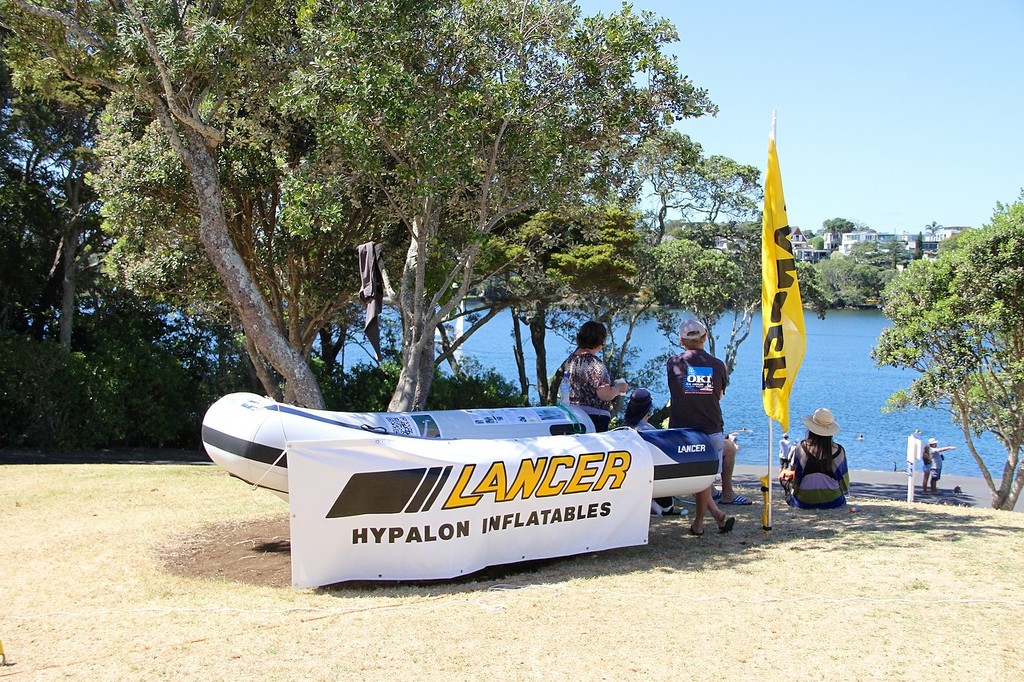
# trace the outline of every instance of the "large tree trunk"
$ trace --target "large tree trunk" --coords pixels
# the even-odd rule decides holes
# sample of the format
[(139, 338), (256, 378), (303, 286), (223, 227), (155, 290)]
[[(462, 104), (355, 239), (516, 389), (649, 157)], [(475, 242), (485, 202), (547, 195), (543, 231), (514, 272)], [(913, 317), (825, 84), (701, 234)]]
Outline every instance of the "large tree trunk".
[(245, 333), (252, 340), (259, 352), (285, 380), (285, 400), (310, 408), (324, 409), (324, 402), (320, 390), (305, 358), (289, 344), (288, 340), (275, 324), (266, 304), (228, 233), (218, 171), (214, 157), (198, 132), (186, 127), (184, 134), (188, 144), (184, 160), (189, 170), (200, 210), (200, 236), (208, 256), (225, 284), (230, 298), (237, 310)]
[(80, 243), (82, 238), (81, 219), (82, 208), (80, 199), (84, 179), (77, 171), (79, 162), (72, 160), (67, 174), (64, 179), (65, 195), (65, 212), (62, 227), (62, 270), (63, 274), (61, 312), (59, 324), (59, 337), (61, 345), (70, 353), (76, 304), (77, 283), (79, 270), (78, 261)]
[(549, 378), (547, 372), (546, 345), (545, 341), (546, 335), (546, 307), (539, 307), (535, 314), (529, 320), (529, 324), (531, 340), (536, 355), (535, 366), (538, 390), (542, 404), (554, 404), (557, 389), (550, 386)]
[(78, 265), (77, 255), (80, 233), (76, 227), (79, 221), (72, 219), (65, 227), (62, 242), (62, 268), (63, 272), (61, 314), (59, 322), (59, 337), (61, 345), (70, 353), (71, 348), (76, 296)]
[(403, 362), (397, 386), (388, 407), (391, 412), (423, 411), (432, 384), (434, 365), (434, 341), (431, 333), (428, 339), (423, 339), (421, 335), (414, 336), (409, 344), (403, 343)]
[(513, 352), (515, 357), (522, 395), (528, 402), (529, 398), (529, 383), (526, 371), (522, 335), (520, 327), (520, 321), (517, 309), (513, 307), (511, 311), (513, 328), (514, 342)]
[(1024, 467), (1019, 466), (1019, 456), (1015, 455), (1022, 450), (1019, 441), (1008, 442), (1000, 438), (996, 437), (1007, 450), (1008, 456), (1007, 461), (1004, 465), (1002, 475), (997, 484), (995, 480), (977, 449), (971, 427), (967, 403), (954, 397), (952, 400), (954, 417), (958, 419), (968, 448), (980, 471), (992, 495), (991, 502), (992, 508), (1000, 510), (1013, 511), (1024, 488)]
[[(438, 327), (466, 297), (472, 276), (472, 269), (480, 249), (479, 244), (471, 241), (451, 263), (451, 268), (440, 283), (432, 282), (433, 291), (427, 291), (427, 273), (428, 245), (437, 233), (440, 216), (439, 201), (433, 198), (423, 200), (422, 214), (413, 218), (410, 227), (410, 240), (402, 273), (401, 287), (396, 300), (402, 319), (402, 368), (398, 383), (389, 404), (389, 411), (424, 410), (431, 387), (436, 365), (435, 334)], [(451, 341), (449, 349), (442, 353), (442, 360), (449, 358), (465, 339), (477, 329), (482, 321), (477, 321), (470, 329)], [(498, 309), (492, 309), (484, 318), (489, 319), (497, 313)]]

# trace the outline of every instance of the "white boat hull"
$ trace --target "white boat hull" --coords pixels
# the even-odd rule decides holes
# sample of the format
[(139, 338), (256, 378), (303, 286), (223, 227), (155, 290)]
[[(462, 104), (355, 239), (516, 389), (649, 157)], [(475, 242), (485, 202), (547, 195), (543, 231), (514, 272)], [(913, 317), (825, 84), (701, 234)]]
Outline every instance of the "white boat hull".
[[(204, 419), (202, 437), (207, 452), (214, 462), (238, 478), (257, 487), (269, 490), (286, 499), (288, 495), (288, 476), (286, 446), (288, 442), (316, 440), (344, 441), (365, 439), (369, 433), (389, 434), (417, 439), (428, 438), (489, 440), (494, 439), (514, 439), (530, 447), (536, 442), (537, 456), (544, 456), (542, 435), (573, 438), (576, 433), (594, 433), (593, 423), (579, 407), (553, 407), (436, 411), (409, 413), (346, 413), (312, 410), (282, 404), (254, 394), (236, 393), (221, 398), (208, 410)], [(720, 462), (706, 434), (685, 429), (639, 432), (650, 451), (654, 465), (654, 497), (693, 494), (709, 487), (717, 474)]]

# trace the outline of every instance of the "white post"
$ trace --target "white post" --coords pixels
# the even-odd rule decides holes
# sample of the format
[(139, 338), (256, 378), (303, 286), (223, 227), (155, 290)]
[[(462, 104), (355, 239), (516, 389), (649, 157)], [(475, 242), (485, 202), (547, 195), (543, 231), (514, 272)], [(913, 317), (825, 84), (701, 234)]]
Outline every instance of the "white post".
[(914, 501), (914, 474), (915, 462), (921, 455), (922, 444), (920, 440), (913, 435), (909, 435), (907, 442), (906, 464), (907, 480), (907, 502), (910, 503)]

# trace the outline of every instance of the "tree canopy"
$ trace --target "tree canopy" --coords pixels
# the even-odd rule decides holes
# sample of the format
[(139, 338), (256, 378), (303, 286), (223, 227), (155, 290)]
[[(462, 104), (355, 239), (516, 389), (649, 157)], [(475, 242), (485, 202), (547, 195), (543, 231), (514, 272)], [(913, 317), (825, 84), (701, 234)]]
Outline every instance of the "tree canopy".
[(442, 2), (350, 3), (318, 6), (299, 15), (299, 25), (309, 61), (295, 72), (289, 95), (293, 108), (318, 124), (321, 158), (330, 160), (329, 174), (367, 179), (387, 200), (389, 214), (404, 232), (404, 248), (385, 262), (394, 270), (392, 300), (402, 318), (402, 371), (390, 409), (412, 409), (424, 405), (433, 371), (435, 331), (469, 291), (485, 238), (522, 212), (595, 202), (624, 188), (639, 145), (677, 119), (701, 115), (713, 110), (705, 94), (681, 74), (662, 46), (679, 38), (671, 25), (649, 13), (636, 14), (627, 6), (615, 14), (582, 18), (575, 4), (560, 0), (514, 1), (446, 0)]
[[(1024, 485), (1024, 469), (1021, 465), (1024, 448), (1024, 192), (1019, 200), (1009, 206), (998, 205), (990, 226), (967, 232), (934, 261), (917, 260), (887, 287), (885, 312), (894, 324), (883, 333), (874, 352), (877, 363), (914, 369), (919, 375), (907, 389), (894, 395), (889, 402), (895, 407), (931, 407), (946, 410), (961, 427), (970, 450), (992, 493), (993, 508), (1013, 509)], [(988, 431), (1006, 449), (1007, 457), (1001, 476), (991, 474), (978, 452), (976, 437)]]
[(21, 57), (23, 67), (33, 57), (56, 78), (63, 77), (114, 94), (128, 109), (141, 114), (133, 123), (136, 136), (155, 135), (168, 147), (184, 169), (196, 205), (193, 215), (199, 240), (256, 352), (285, 379), (286, 394), (292, 401), (315, 407), (323, 406), (323, 398), (304, 355), (288, 338), (288, 321), (276, 319), (267, 301), (267, 291), (261, 290), (230, 232), (228, 216), (233, 214), (222, 185), (221, 148), (238, 121), (236, 106), (247, 99), (268, 98), (290, 68), (287, 60), (301, 56), (295, 48), (294, 5), (273, 0), (178, 5), (173, 3), (127, 1), (123, 3), (82, 2), (70, 7), (64, 2), (13, 0), (2, 5), (4, 24), (12, 30), (12, 53)]

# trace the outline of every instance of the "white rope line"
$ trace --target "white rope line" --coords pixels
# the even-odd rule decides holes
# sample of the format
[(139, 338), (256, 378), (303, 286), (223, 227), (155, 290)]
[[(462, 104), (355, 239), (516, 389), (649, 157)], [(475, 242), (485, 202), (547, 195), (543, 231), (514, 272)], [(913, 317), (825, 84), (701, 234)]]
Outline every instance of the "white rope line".
[[(805, 595), (797, 597), (738, 597), (730, 595), (712, 595), (696, 596), (691, 594), (635, 592), (626, 592), (598, 589), (576, 589), (575, 592), (590, 594), (604, 594), (634, 599), (639, 598), (675, 599), (696, 602), (722, 601), (739, 604), (794, 603), (811, 601), (826, 604), (851, 604), (855, 603), (886, 604), (900, 603), (909, 604), (984, 604), (1018, 606), (1024, 606), (1024, 599), (991, 599), (907, 598), (846, 597), (840, 598), (817, 595)], [(516, 585), (501, 584), (490, 587), (489, 590), (511, 591), (525, 589), (540, 589), (566, 591), (570, 589), (563, 586), (533, 585)]]
[[(55, 617), (80, 618), (91, 618), (99, 616), (120, 616), (149, 613), (165, 615), (180, 614), (225, 613), (265, 615), (277, 615), (299, 613), (334, 615), (356, 614), (374, 610), (416, 608), (426, 606), (423, 602), (405, 604), (387, 604), (360, 606), (355, 606), (348, 608), (296, 607), (255, 609), (227, 607), (141, 607), (130, 609), (107, 609), (84, 612), (78, 611), (56, 611), (27, 614), (14, 614), (11, 618), (24, 621)], [(437, 595), (425, 596), (421, 599), (436, 599)]]
[[(700, 596), (672, 593), (655, 594), (640, 592), (623, 592), (611, 590), (575, 589), (557, 586), (531, 585), (520, 586), (500, 584), (488, 588), (471, 598), (465, 594), (451, 594), (449, 602), (469, 603), (486, 610), (501, 610), (503, 605), (485, 604), (481, 598), (489, 593), (536, 589), (589, 594), (602, 594), (633, 599), (644, 598), (648, 600), (676, 600), (696, 603), (709, 602), (725, 602), (744, 605), (804, 603), (809, 602), (834, 605), (869, 604), (965, 605), (1024, 606), (1024, 599), (963, 599), (847, 597), (835, 598), (819, 595), (809, 595), (788, 598), (780, 597), (749, 598), (726, 595), (708, 595)], [(430, 595), (423, 598), (431, 600), (405, 604), (387, 604), (346, 608), (298, 607), (255, 609), (229, 607), (142, 607), (131, 609), (114, 609), (83, 612), (67, 611), (54, 611), (10, 616), (14, 619), (23, 621), (57, 617), (78, 618), (90, 618), (103, 615), (114, 616), (149, 613), (162, 614), (232, 613), (238, 614), (277, 615), (299, 613), (331, 615), (340, 616), (381, 609), (419, 609), (436, 610), (444, 605), (444, 595)]]
[(279, 422), (282, 434), (283, 441), (285, 445), (281, 453), (270, 466), (263, 473), (256, 482), (253, 483), (250, 488), (251, 493), (259, 488), (262, 481), (270, 471), (272, 469), (277, 466), (280, 461), (286, 454), (288, 449), (287, 445), (288, 441), (283, 420), (280, 409), (280, 405), (275, 401), (274, 405), (279, 416)]

